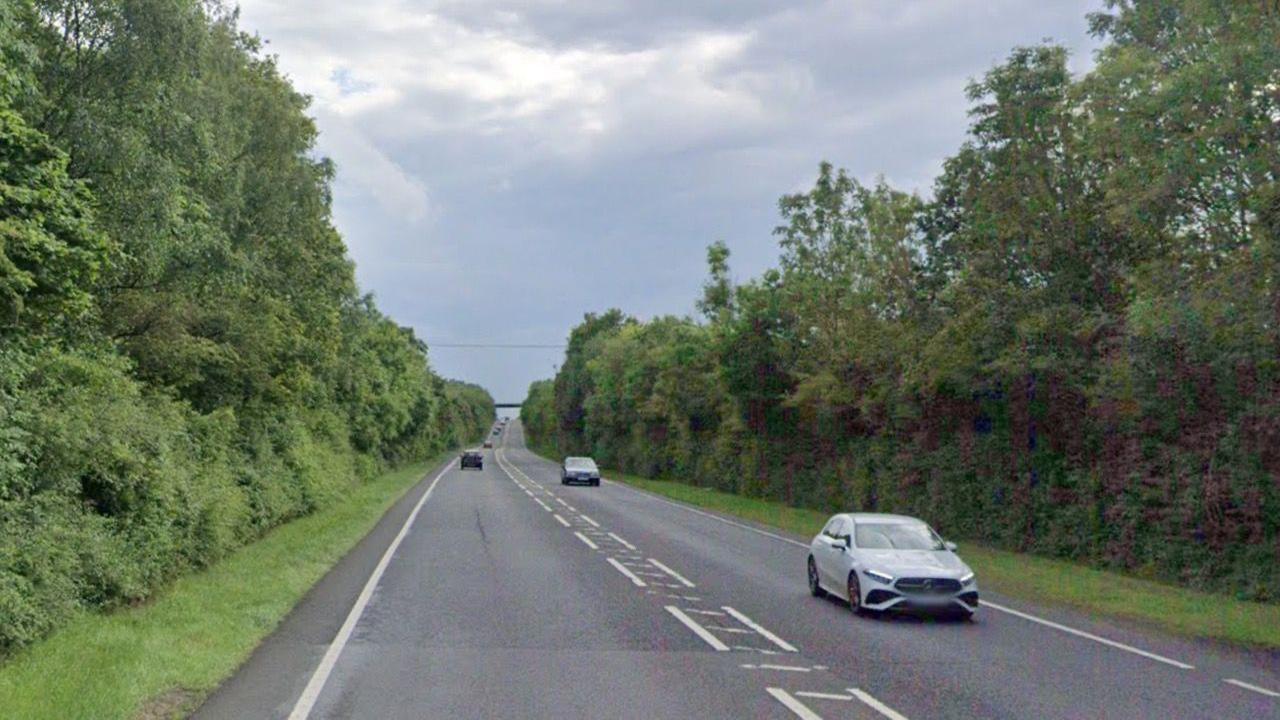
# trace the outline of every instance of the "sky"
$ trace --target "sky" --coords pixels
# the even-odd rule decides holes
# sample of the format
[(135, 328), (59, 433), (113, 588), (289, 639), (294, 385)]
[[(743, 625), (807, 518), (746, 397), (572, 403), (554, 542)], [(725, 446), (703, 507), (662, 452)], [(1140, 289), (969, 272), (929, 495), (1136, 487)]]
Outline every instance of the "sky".
[(447, 348), (454, 343), (559, 345), (585, 314), (617, 307), (639, 318), (692, 314), (706, 275), (705, 246), (721, 239), (731, 248), (733, 277), (746, 281), (776, 263), (777, 198), (810, 187), (824, 159), (870, 183), (880, 174), (894, 186), (927, 196), (944, 160), (961, 146), (968, 126), (965, 86), (1020, 46), (1051, 40), (1072, 49), (1072, 71), (1087, 72), (1098, 44), (1087, 35), (1086, 17), (1102, 0), (522, 0), (240, 0), (242, 28), (260, 35), (296, 88), (314, 98), (310, 109), (320, 131), (317, 151), (335, 161), (334, 214), (364, 290), (373, 293), (381, 310), (428, 342), (432, 366), (442, 375), (483, 385), (501, 402), (521, 402), (531, 381), (553, 376), (562, 350)]

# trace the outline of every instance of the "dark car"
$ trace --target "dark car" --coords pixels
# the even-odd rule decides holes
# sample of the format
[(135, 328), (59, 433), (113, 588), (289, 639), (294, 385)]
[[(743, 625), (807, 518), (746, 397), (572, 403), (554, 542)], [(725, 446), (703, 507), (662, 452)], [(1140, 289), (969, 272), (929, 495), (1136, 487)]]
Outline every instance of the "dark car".
[(483, 470), (483, 453), (472, 450), (463, 452), (460, 459), (460, 468), (464, 470), (470, 467), (473, 467), (478, 470)]
[(599, 486), (601, 481), (599, 469), (591, 458), (583, 457), (566, 457), (562, 465), (562, 484), (581, 483), (594, 486)]

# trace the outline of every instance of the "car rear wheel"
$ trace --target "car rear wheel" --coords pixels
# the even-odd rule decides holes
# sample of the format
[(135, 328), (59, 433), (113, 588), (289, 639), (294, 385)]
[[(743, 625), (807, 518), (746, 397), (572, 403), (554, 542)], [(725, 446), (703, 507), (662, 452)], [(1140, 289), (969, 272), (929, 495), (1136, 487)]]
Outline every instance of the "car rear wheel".
[(856, 571), (851, 571), (848, 577), (847, 587), (848, 593), (850, 610), (855, 614), (862, 615), (863, 611), (861, 600), (860, 584), (857, 578)]
[(815, 597), (821, 598), (826, 596), (826, 592), (821, 587), (814, 558), (810, 556), (807, 562), (807, 573), (810, 592)]

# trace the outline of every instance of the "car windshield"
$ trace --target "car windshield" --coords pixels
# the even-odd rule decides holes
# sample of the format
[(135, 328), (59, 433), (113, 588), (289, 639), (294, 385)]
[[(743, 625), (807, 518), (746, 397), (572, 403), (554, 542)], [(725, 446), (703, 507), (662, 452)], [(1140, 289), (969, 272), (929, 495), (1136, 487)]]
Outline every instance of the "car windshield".
[(944, 546), (941, 540), (927, 525), (904, 523), (857, 523), (856, 528), (856, 543), (859, 548), (868, 549), (932, 550), (943, 550)]
[(571, 457), (566, 459), (565, 464), (566, 468), (572, 469), (589, 470), (595, 470), (595, 463), (589, 458)]

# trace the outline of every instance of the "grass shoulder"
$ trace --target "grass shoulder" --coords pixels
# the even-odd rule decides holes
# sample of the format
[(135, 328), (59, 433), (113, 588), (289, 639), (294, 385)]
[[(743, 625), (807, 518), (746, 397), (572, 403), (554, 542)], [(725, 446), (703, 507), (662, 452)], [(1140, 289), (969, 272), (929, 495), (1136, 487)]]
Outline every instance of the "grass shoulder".
[[(961, 552), (966, 562), (978, 573), (983, 587), (1011, 597), (1052, 605), (1065, 606), (1095, 614), (1143, 624), (1178, 635), (1222, 641), (1255, 648), (1280, 649), (1280, 605), (1251, 602), (1190, 590), (1059, 560), (995, 549), (971, 542), (962, 542)], [(655, 480), (609, 472), (609, 478), (680, 502), (737, 517), (805, 537), (816, 534), (830, 515), (824, 511), (791, 507), (779, 502), (747, 497), (673, 481)]]
[(357, 487), (349, 495), (311, 515), (289, 522), (203, 571), (180, 578), (147, 605), (103, 614), (85, 612), (47, 639), (15, 654), (0, 665), (0, 715), (33, 719), (163, 718), (183, 716), (226, 679), (326, 572), (375, 526), (384, 513), (431, 468), (439, 465), (451, 452), (430, 461), (403, 467)]

